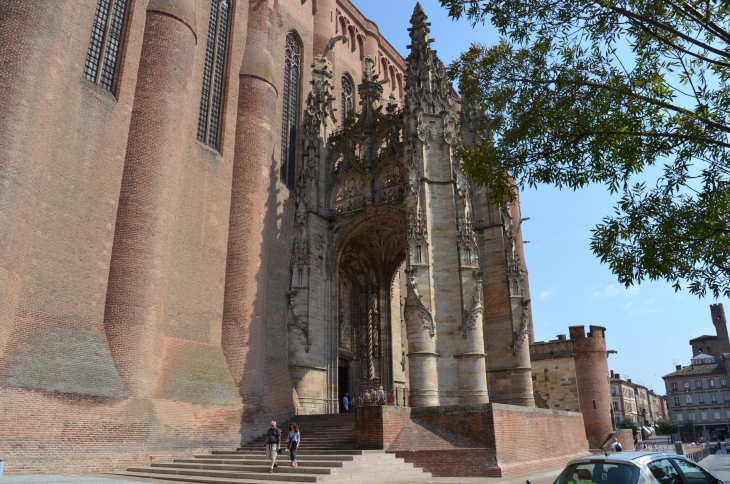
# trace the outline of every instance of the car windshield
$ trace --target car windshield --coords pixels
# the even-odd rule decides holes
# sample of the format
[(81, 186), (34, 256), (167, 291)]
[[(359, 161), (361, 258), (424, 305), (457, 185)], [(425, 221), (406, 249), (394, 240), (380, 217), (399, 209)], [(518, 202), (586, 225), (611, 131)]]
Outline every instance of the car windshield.
[(639, 468), (635, 466), (618, 463), (592, 462), (590, 463), (571, 464), (562, 472), (555, 482), (555, 484), (577, 484), (582, 482), (600, 484), (637, 484), (639, 476)]

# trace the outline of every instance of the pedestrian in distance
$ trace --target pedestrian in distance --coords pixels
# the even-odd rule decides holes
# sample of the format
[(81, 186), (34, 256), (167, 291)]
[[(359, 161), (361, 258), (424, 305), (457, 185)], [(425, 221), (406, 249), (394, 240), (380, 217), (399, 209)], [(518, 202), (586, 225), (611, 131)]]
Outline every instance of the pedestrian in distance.
[(289, 427), (288, 438), (288, 446), (287, 446), (289, 450), (291, 463), (294, 468), (298, 467), (298, 464), (296, 460), (296, 456), (300, 441), (300, 434), (298, 425), (296, 423), (292, 422)]
[(611, 448), (613, 452), (622, 452), (622, 447), (620, 443), (617, 438), (614, 438), (614, 441)]
[(346, 392), (342, 399), (342, 401), (345, 413), (349, 413), (349, 394)]
[(266, 451), (266, 456), (270, 461), (270, 473), (273, 473), (275, 467), (278, 467), (276, 463), (277, 452), (281, 449), (281, 441), (282, 433), (277, 427), (276, 421), (271, 421), (270, 424), (265, 443)]

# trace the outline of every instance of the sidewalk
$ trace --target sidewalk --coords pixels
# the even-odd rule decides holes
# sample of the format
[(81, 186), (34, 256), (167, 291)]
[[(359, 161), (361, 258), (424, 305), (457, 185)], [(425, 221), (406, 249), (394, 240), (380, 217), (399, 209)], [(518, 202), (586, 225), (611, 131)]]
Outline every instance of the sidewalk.
[[(133, 482), (144, 482), (148, 484), (161, 483), (172, 483), (173, 481), (125, 478), (116, 476), (96, 475), (6, 475), (0, 479), (0, 484), (129, 484)], [(525, 484), (525, 480), (530, 480), (531, 484), (552, 484), (563, 468), (562, 467), (545, 471), (541, 471), (504, 478), (479, 478), (449, 477), (433, 478), (416, 481), (401, 481), (397, 484)], [(373, 480), (373, 484), (377, 484), (377, 480)]]

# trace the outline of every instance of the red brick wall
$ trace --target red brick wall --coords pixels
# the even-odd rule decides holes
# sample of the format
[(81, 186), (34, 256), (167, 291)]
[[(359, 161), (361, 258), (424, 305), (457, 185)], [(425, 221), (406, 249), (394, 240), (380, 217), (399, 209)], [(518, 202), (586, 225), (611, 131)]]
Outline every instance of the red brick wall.
[(438, 476), (483, 477), (487, 476), (500, 477), (561, 466), (571, 459), (589, 453), (582, 417), (577, 413), (520, 407), (500, 404), (408, 408), (368, 407), (357, 409), (357, 441), (374, 449), (378, 445)]
[(391, 444), (400, 434), (404, 427), (410, 420), (410, 408), (406, 407), (356, 407), (356, 439), (360, 448), (367, 449), (387, 449)]
[(189, 455), (197, 450), (207, 451), (213, 448), (231, 449), (243, 437), (249, 439), (262, 433), (265, 428), (245, 429), (246, 434), (242, 435), (241, 421), (244, 408), (240, 405), (210, 405), (162, 400), (118, 398), (98, 398), (52, 392), (41, 392), (7, 387), (2, 389), (0, 406), (0, 456), (6, 459), (5, 472), (9, 474), (48, 473), (87, 473), (122, 469), (128, 466), (149, 464), (151, 455), (163, 453), (175, 455)]
[[(118, 63), (119, 74), (113, 94), (86, 80), (82, 76), (97, 0), (16, 1), (4, 3), (0, 30), (0, 124), (0, 158), (0, 416), (0, 456), (7, 459), (6, 472), (91, 472), (147, 463), (151, 454), (178, 454), (217, 447), (230, 448), (259, 434), (270, 418), (284, 420), (294, 413), (295, 400), (288, 371), (286, 313), (294, 206), (292, 193), (278, 181), (281, 102), (274, 91), (281, 92), (285, 33), (295, 30), (304, 44), (300, 101), (303, 109), (310, 80), (309, 67), (329, 33), (322, 31), (315, 46), (312, 2), (268, 2), (278, 5), (262, 18), (249, 18), (249, 0), (233, 0), (219, 152), (195, 141), (211, 0), (190, 0), (185, 22), (196, 29), (194, 41), (184, 29), (164, 39), (180, 58), (169, 58), (157, 47), (143, 49), (145, 25), (155, 25), (153, 36), (176, 19), (147, 13), (148, 0), (129, 0), (129, 13)], [(156, 149), (154, 130), (172, 126), (178, 141), (162, 150), (178, 175), (177, 193), (143, 193), (164, 199), (148, 213), (165, 219), (148, 233), (139, 229), (137, 235), (165, 239), (165, 250), (137, 268), (140, 286), (153, 282), (159, 290), (133, 293), (129, 285), (108, 284), (118, 212), (135, 225), (138, 198), (119, 208), (125, 157)], [(121, 347), (130, 343), (123, 335), (110, 345), (105, 332), (104, 311), (109, 289), (121, 298), (146, 298), (145, 307), (161, 314), (150, 332), (157, 343), (119, 358)], [(224, 311), (227, 253), (231, 264), (230, 239), (242, 238), (241, 279), (231, 298), (241, 297), (246, 312), (255, 306), (260, 317), (225, 321), (236, 330), (223, 355)], [(272, 86), (262, 89), (239, 84), (245, 53), (263, 53), (258, 33), (270, 27), (276, 33), (268, 53)], [(357, 83), (362, 69), (359, 54), (339, 45), (332, 57), (339, 77), (346, 70)], [(153, 363), (136, 392), (129, 383), (130, 366), (148, 356)], [(187, 85), (172, 86), (159, 77), (176, 73), (186, 68)], [(377, 36), (377, 28), (352, 8), (352, 21), (369, 26), (369, 36)], [(320, 1), (321, 20), (325, 26), (335, 2)], [(157, 104), (173, 86), (175, 103)], [(146, 111), (147, 130), (131, 113)], [(374, 43), (397, 57), (383, 38)], [(261, 112), (245, 110), (267, 98)], [(248, 189), (247, 197), (232, 203), (231, 198)], [(140, 258), (146, 254), (133, 248), (127, 255)], [(259, 150), (244, 160), (245, 150)], [(236, 227), (228, 221), (235, 216), (240, 223)]]
[(629, 429), (619, 429), (606, 440), (606, 442), (601, 448), (607, 452), (612, 452), (612, 445), (614, 441), (614, 438), (617, 438), (620, 443), (622, 447), (622, 451), (634, 451), (634, 445), (633, 432)]

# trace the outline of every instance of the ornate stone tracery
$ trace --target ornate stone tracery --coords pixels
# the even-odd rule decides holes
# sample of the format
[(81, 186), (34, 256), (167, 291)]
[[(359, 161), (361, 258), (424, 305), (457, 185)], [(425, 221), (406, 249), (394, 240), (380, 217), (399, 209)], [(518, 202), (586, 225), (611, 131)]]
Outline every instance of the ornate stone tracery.
[[(414, 11), (403, 109), (392, 98), (383, 104), (383, 82), (379, 80), (372, 57), (365, 57), (362, 81), (357, 87), (360, 109), (336, 130), (332, 112), (331, 67), (325, 58), (315, 61), (305, 126), (304, 171), (297, 194), (296, 222), (299, 229), (292, 258), (292, 336), (289, 347), (293, 379), (297, 382), (297, 393), (316, 393), (336, 407), (332, 392), (337, 386), (338, 357), (347, 361), (350, 378), (395, 385), (394, 374), (410, 385), (410, 406), (489, 402), (486, 377), (484, 284), (479, 254), (478, 219), (481, 193), (461, 167), (457, 154), (465, 132), (455, 119), (456, 96), (447, 79), (444, 66), (430, 47), (428, 22), (419, 4)], [(503, 211), (504, 234), (510, 245), (504, 254), (510, 281), (510, 304), (523, 295), (519, 256), (508, 211)], [(324, 371), (326, 380), (314, 392), (312, 371)], [(300, 351), (301, 345), (322, 345), (316, 351)], [(522, 329), (515, 332), (515, 348), (522, 344)]]

